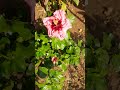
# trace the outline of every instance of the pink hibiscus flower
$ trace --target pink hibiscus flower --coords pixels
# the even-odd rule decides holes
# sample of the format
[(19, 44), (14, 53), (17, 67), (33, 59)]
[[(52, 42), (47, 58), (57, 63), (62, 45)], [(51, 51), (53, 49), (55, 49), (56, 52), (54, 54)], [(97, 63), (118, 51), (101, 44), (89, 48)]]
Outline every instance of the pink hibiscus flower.
[(48, 36), (51, 37), (55, 37), (61, 39), (59, 40), (63, 40), (66, 36), (66, 31), (70, 28), (72, 28), (70, 21), (66, 18), (65, 13), (63, 10), (56, 10), (53, 14), (53, 16), (44, 18), (43, 21), (43, 22), (45, 26), (48, 30)]

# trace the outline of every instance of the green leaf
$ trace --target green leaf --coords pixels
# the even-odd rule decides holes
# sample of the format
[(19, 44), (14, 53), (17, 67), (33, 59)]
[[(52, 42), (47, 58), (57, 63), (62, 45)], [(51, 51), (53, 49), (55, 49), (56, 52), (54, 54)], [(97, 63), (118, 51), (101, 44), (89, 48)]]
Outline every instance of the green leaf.
[(23, 42), (23, 40), (24, 42), (23, 37), (18, 37), (17, 40), (19, 42)]
[(81, 47), (83, 42), (82, 40), (78, 40), (78, 46)]
[(106, 35), (108, 34), (104, 33), (102, 46), (104, 49), (109, 50), (111, 48), (112, 44), (111, 43), (113, 36), (112, 34)]
[(79, 4), (79, 0), (73, 0), (78, 7)]
[(60, 66), (62, 70), (62, 71), (66, 71), (67, 70), (67, 66), (65, 64), (61, 64)]
[(106, 75), (107, 73), (108, 68), (109, 56), (106, 50), (105, 50), (101, 48), (100, 48), (95, 51), (96, 53), (96, 57), (97, 61), (96, 59), (97, 63), (96, 61), (96, 66), (99, 72), (101, 72), (101, 75)]
[(51, 77), (56, 75), (56, 74), (55, 70), (50, 69), (52, 70), (50, 70), (50, 75)]
[(10, 40), (6, 37), (2, 37), (1, 41), (0, 39), (0, 44), (10, 44)]
[(67, 7), (66, 9), (66, 4), (65, 3), (61, 1), (62, 6), (61, 7), (62, 10), (66, 11)]
[(42, 46), (38, 48), (36, 52), (36, 55), (39, 59), (39, 57), (46, 56), (47, 52), (49, 51), (50, 47), (49, 45), (42, 45)]
[(10, 44), (10, 40), (6, 37), (2, 37), (2, 39), (0, 39), (0, 50), (4, 48), (5, 48), (5, 44)]
[(73, 23), (75, 19), (75, 17), (68, 9), (67, 11), (67, 18), (71, 21), (69, 22)]
[(70, 54), (72, 54), (74, 51), (74, 47), (73, 46), (69, 46), (71, 47), (67, 48), (66, 52)]
[[(30, 63), (32, 64), (29, 64), (28, 69), (26, 73), (28, 75), (34, 75), (34, 70), (36, 72), (35, 69), (34, 63)], [(36, 74), (36, 73), (35, 73), (35, 74)]]
[(29, 29), (24, 27), (24, 23), (19, 21), (13, 21), (12, 26), (12, 32), (18, 32), (21, 38), (22, 36), (24, 40), (28, 40), (32, 38), (33, 36)]
[(96, 47), (100, 47), (100, 43), (98, 39), (95, 39), (94, 42)]
[[(95, 90), (93, 89), (98, 90), (107, 90), (107, 83), (105, 79), (105, 78), (100, 75), (96, 73), (91, 73), (91, 70), (90, 72), (88, 71), (90, 73), (87, 73), (86, 80), (87, 84), (86, 82), (86, 89), (89, 90)], [(96, 84), (96, 82), (97, 82), (97, 83)]]
[(14, 82), (12, 81), (10, 81), (10, 85), (4, 88), (3, 90), (13, 90), (14, 84)]
[(40, 41), (40, 40), (39, 36), (37, 32), (35, 32), (35, 40)]
[(87, 33), (86, 38), (86, 45), (90, 47), (92, 46), (94, 39), (94, 37), (89, 33)]
[(3, 77), (9, 78), (10, 74), (11, 74), (10, 65), (10, 61), (4, 61), (4, 62), (0, 64), (0, 72)]
[(21, 44), (17, 43), (17, 45), (15, 46), (17, 46), (15, 51), (11, 52), (11, 53), (13, 57), (11, 58), (11, 62), (12, 66), (11, 64), (12, 71), (20, 72), (25, 70), (26, 69), (26, 65), (27, 65), (25, 61), (27, 59), (28, 59), (32, 56), (34, 56), (34, 44), (31, 44), (27, 47), (26, 47)]
[(14, 72), (21, 72), (25, 71), (25, 70), (27, 66), (27, 65), (24, 59), (22, 58), (16, 57), (16, 59), (13, 59), (11, 62), (11, 71)]
[(0, 32), (6, 32), (10, 31), (9, 25), (6, 23), (6, 21), (2, 15), (0, 15)]
[(39, 67), (39, 70), (46, 74), (48, 74), (48, 69), (45, 67)]
[(97, 82), (96, 85), (96, 90), (107, 90), (107, 81), (106, 83), (105, 78), (96, 78), (95, 82)]
[(40, 90), (52, 90), (51, 85), (46, 85)]
[(120, 54), (116, 54), (118, 55), (113, 55), (111, 62), (111, 64), (113, 68), (116, 72), (119, 72), (120, 70)]
[(40, 34), (40, 35), (39, 39), (42, 40), (42, 44), (48, 43), (48, 37), (45, 36), (47, 35)]
[(86, 51), (85, 56), (86, 61), (85, 62), (87, 67), (88, 67), (92, 66), (93, 68), (94, 58), (93, 60), (94, 56), (94, 55), (91, 49), (90, 48), (86, 48), (85, 51)]
[(74, 65), (78, 65), (80, 62), (79, 56), (71, 55), (70, 60), (70, 64)]
[(52, 48), (55, 49), (59, 50), (59, 49), (63, 50), (65, 48), (66, 44), (66, 43), (63, 39), (62, 41), (57, 38), (52, 38)]
[(36, 81), (35, 80), (35, 85), (39, 87), (37, 88), (41, 88), (45, 86), (45, 84), (42, 84)]
[(80, 55), (80, 49), (77, 45), (75, 48), (75, 55), (78, 55), (76, 56)]

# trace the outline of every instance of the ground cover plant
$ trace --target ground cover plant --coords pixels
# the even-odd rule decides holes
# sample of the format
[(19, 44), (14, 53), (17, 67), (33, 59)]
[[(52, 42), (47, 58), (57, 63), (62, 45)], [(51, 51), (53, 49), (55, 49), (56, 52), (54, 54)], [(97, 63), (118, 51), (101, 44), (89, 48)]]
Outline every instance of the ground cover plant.
[[(119, 80), (120, 82), (119, 76), (120, 76), (119, 72), (120, 68), (119, 69), (120, 63), (119, 64), (120, 56), (120, 52), (119, 45), (120, 41), (118, 33), (119, 33), (119, 27), (116, 25), (119, 25), (119, 19), (120, 17), (118, 17), (119, 11), (115, 10), (115, 11), (111, 11), (108, 15), (104, 14), (101, 12), (98, 13), (100, 14), (92, 14), (94, 15), (90, 17), (91, 16), (86, 16), (86, 47), (85, 51), (86, 51), (85, 55), (86, 71), (86, 90), (118, 90), (120, 89), (120, 85)], [(108, 20), (108, 17), (112, 17), (110, 18)], [(106, 8), (110, 9), (107, 7), (106, 7)], [(92, 17), (93, 17), (95, 18), (93, 19)], [(106, 10), (105, 12), (107, 12)], [(114, 14), (112, 13), (114, 12)], [(104, 12), (104, 9), (103, 10)]]
[[(114, 38), (113, 34), (109, 33), (104, 33), (103, 36), (103, 38), (101, 42), (92, 35), (90, 34), (88, 34), (87, 39), (86, 48), (87, 46), (86, 50), (86, 54), (85, 52), (86, 58), (85, 57), (86, 61), (86, 89), (89, 90), (108, 90), (110, 81), (109, 80), (109, 75), (111, 72), (111, 71), (115, 73), (119, 73), (120, 69), (119, 67), (120, 63), (119, 64), (120, 57), (119, 46), (117, 45), (115, 45)], [(116, 50), (114, 49), (115, 47), (116, 49)], [(112, 51), (113, 49), (114, 51), (114, 52)]]
[[(1, 14), (0, 19), (0, 90), (13, 90), (19, 89), (26, 90), (32, 88), (30, 89), (34, 89), (34, 54), (35, 54), (34, 49), (34, 33), (32, 29), (30, 28), (28, 23), (26, 23), (16, 20), (9, 20), (5, 19)], [(28, 82), (30, 83), (27, 83)]]

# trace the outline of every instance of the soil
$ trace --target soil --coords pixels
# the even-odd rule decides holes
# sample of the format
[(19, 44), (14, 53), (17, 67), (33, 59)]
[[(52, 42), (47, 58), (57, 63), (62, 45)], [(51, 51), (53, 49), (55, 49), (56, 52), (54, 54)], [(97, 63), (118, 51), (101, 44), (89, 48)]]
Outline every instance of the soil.
[[(66, 79), (65, 81), (63, 90), (85, 90), (85, 62), (84, 58), (81, 58), (80, 60), (80, 64), (76, 67), (70, 65), (68, 68), (68, 69), (64, 75), (65, 75)], [(80, 6), (77, 6), (73, 4), (68, 3), (68, 6), (67, 7), (70, 11), (75, 17), (75, 19), (71, 29), (70, 28), (71, 35), (74, 41), (83, 40), (85, 41), (85, 20), (84, 16), (85, 10), (84, 12), (84, 7), (81, 2), (79, 5)], [(42, 19), (46, 16), (45, 9), (41, 6), (38, 4), (36, 4), (35, 17), (36, 20), (41, 19)]]
[(68, 5), (68, 10), (70, 10), (70, 11), (75, 17), (75, 22), (73, 24), (72, 29), (71, 27), (70, 31), (72, 35), (72, 37), (75, 41), (78, 40), (82, 39), (85, 40), (85, 16), (84, 18), (85, 13), (84, 6), (83, 8), (82, 4), (78, 4), (80, 5), (76, 7), (75, 5), (71, 4)]
[[(68, 68), (68, 71), (67, 71), (65, 76), (67, 76), (65, 77), (69, 79), (66, 79), (64, 89), (62, 90), (85, 90), (85, 60), (84, 58), (80, 58), (80, 64), (76, 67), (70, 65)], [(85, 15), (84, 7), (81, 2), (79, 5), (80, 6), (77, 6), (73, 4), (68, 4), (68, 7), (67, 7), (70, 12), (75, 16), (75, 18), (72, 28), (70, 29), (71, 35), (74, 41), (77, 42), (77, 40), (81, 40), (85, 41), (85, 20), (84, 13)]]
[[(86, 7), (86, 26), (90, 26), (87, 28), (89, 28), (94, 31), (91, 31), (91, 33), (98, 38), (102, 38), (102, 33), (105, 32), (109, 32), (113, 33), (116, 37), (119, 42), (120, 40), (120, 34), (119, 36), (120, 32), (119, 28), (120, 23), (119, 20), (120, 22), (120, 8), (118, 4), (119, 2), (120, 4), (120, 1), (118, 0), (109, 0), (111, 1), (103, 0), (92, 0)], [(94, 28), (96, 28), (99, 30), (94, 30)], [(103, 3), (104, 1), (104, 5)]]
[[(86, 19), (86, 24), (85, 24), (88, 29), (92, 35), (96, 36), (95, 37), (100, 39), (101, 40), (102, 40), (103, 32), (112, 33), (114, 36), (114, 43), (118, 46), (120, 42), (120, 8), (119, 3), (120, 5), (120, 0), (91, 0), (86, 7), (86, 16), (85, 21)], [(120, 90), (120, 73), (114, 71), (113, 72), (111, 68), (107, 77), (108, 81), (108, 90)], [(118, 49), (117, 48), (112, 51), (113, 53), (118, 51)]]

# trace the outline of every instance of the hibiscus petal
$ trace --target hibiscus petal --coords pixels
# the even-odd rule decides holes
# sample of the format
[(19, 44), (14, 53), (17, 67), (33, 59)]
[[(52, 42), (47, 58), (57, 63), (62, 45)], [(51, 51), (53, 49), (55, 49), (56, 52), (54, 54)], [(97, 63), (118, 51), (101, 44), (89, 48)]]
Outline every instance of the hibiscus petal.
[(67, 19), (66, 19), (62, 27), (63, 32), (64, 31), (66, 31), (71, 28), (72, 28), (72, 26), (69, 20)]
[(65, 11), (61, 10), (56, 10), (53, 14), (53, 16), (57, 18), (57, 19), (62, 21), (63, 20), (66, 18), (65, 13)]
[(46, 26), (52, 25), (52, 21), (56, 18), (52, 16), (51, 17), (47, 17), (43, 19), (43, 24)]

